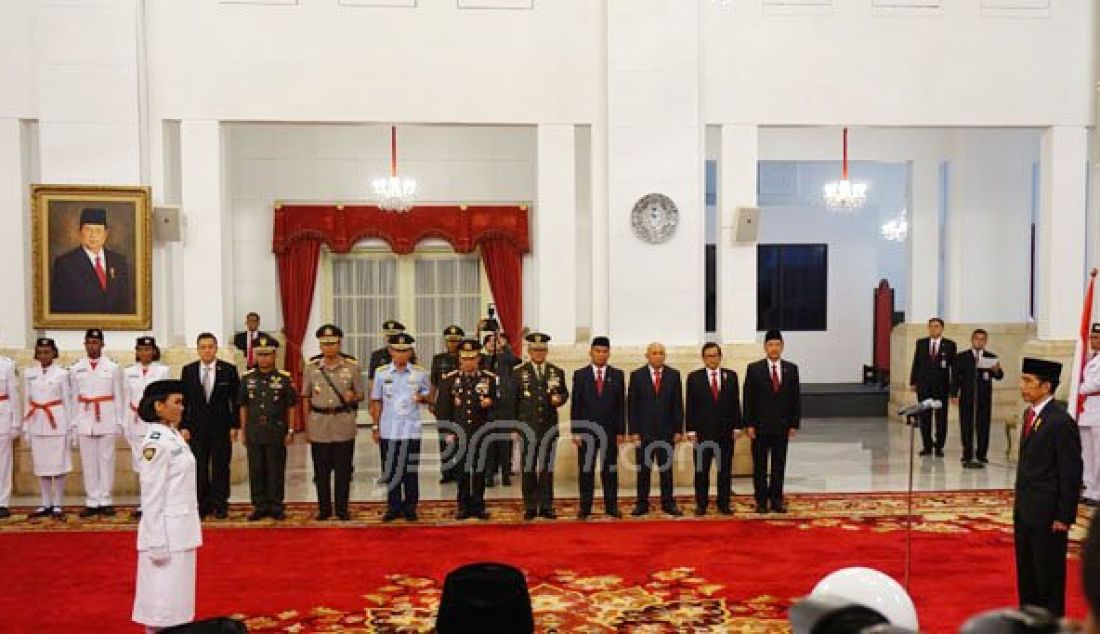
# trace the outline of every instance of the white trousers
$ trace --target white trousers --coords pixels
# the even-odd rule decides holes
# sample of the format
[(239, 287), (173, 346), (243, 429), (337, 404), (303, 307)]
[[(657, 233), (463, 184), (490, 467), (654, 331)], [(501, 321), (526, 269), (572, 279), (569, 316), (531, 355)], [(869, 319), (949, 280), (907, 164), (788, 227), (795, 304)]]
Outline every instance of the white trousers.
[(13, 467), (13, 443), (14, 437), (0, 434), (0, 507), (8, 508), (12, 489)]
[(1085, 488), (1084, 497), (1094, 500), (1100, 500), (1100, 427), (1094, 426), (1084, 426), (1079, 428), (1082, 447), (1083, 471), (1083, 481)]
[(115, 435), (96, 436), (80, 435), (79, 439), (83, 476), (86, 494), (86, 507), (95, 508), (112, 505), (111, 495), (113, 486), (115, 462)]

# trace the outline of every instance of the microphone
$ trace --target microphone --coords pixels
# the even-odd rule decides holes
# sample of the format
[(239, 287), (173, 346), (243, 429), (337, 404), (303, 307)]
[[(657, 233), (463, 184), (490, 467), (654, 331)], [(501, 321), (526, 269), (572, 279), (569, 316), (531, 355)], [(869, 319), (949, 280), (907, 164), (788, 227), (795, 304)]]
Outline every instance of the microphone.
[(902, 409), (898, 411), (898, 415), (907, 417), (917, 415), (928, 411), (941, 409), (943, 405), (941, 401), (929, 398), (908, 407)]

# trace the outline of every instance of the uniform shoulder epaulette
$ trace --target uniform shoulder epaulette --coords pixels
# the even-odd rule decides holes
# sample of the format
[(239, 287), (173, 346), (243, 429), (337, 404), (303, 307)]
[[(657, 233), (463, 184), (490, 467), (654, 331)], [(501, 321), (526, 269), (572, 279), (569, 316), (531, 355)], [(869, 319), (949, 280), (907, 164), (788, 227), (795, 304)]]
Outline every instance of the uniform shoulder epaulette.
[(254, 368), (246, 370), (242, 376), (247, 376), (256, 372), (256, 368)]
[(351, 355), (343, 354), (342, 353), (343, 359), (349, 363), (358, 365), (359, 362), (357, 358)]
[(309, 359), (310, 363), (321, 359), (323, 355), (321, 354), (316, 354), (318, 355), (311, 356)]
[(482, 369), (482, 372), (494, 378), (498, 378), (497, 374), (491, 371)]
[(281, 375), (289, 378), (293, 376), (288, 372), (284, 370), (278, 370), (278, 373)]
[(513, 366), (513, 370), (521, 368), (521, 367), (527, 363), (522, 361)]
[(441, 379), (446, 379), (454, 376), (458, 374), (460, 370), (456, 369), (442, 375)]

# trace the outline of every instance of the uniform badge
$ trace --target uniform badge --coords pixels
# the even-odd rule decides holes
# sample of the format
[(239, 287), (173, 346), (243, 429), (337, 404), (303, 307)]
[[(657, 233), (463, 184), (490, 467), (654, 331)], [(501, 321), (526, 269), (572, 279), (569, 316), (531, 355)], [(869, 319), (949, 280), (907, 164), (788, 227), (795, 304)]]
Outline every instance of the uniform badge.
[(150, 435), (150, 439), (155, 440), (160, 438), (162, 434), (158, 431), (153, 431)]
[(142, 456), (147, 461), (152, 461), (156, 453), (156, 446), (148, 446), (143, 449)]

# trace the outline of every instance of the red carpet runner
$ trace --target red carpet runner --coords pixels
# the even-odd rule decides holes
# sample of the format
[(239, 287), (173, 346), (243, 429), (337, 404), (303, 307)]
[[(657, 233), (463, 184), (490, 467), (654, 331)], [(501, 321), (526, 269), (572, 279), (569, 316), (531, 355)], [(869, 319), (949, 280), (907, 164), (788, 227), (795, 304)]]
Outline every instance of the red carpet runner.
[[(781, 519), (758, 519), (742, 514), (734, 520), (504, 523), (422, 526), (351, 527), (205, 528), (206, 545), (199, 552), (198, 616), (236, 614), (247, 617), (251, 631), (425, 631), (431, 626), (443, 575), (459, 564), (481, 560), (505, 561), (526, 570), (541, 631), (671, 631), (710, 627), (712, 631), (786, 631), (786, 608), (825, 574), (840, 567), (863, 564), (902, 579), (904, 534), (893, 496), (861, 496), (845, 515), (837, 512), (845, 503), (841, 496), (802, 497), (803, 512)], [(11, 524), (0, 526), (0, 568), (6, 572), (0, 599), (0, 631), (138, 631), (129, 621), (134, 579), (133, 533), (117, 525), (67, 526), (68, 530), (46, 531), (40, 525)], [(980, 502), (967, 494), (928, 496), (914, 536), (913, 594), (925, 632), (953, 632), (969, 614), (1015, 602), (1012, 539), (1001, 494), (987, 492)], [(1078, 561), (1071, 554), (1069, 615), (1083, 617)]]

